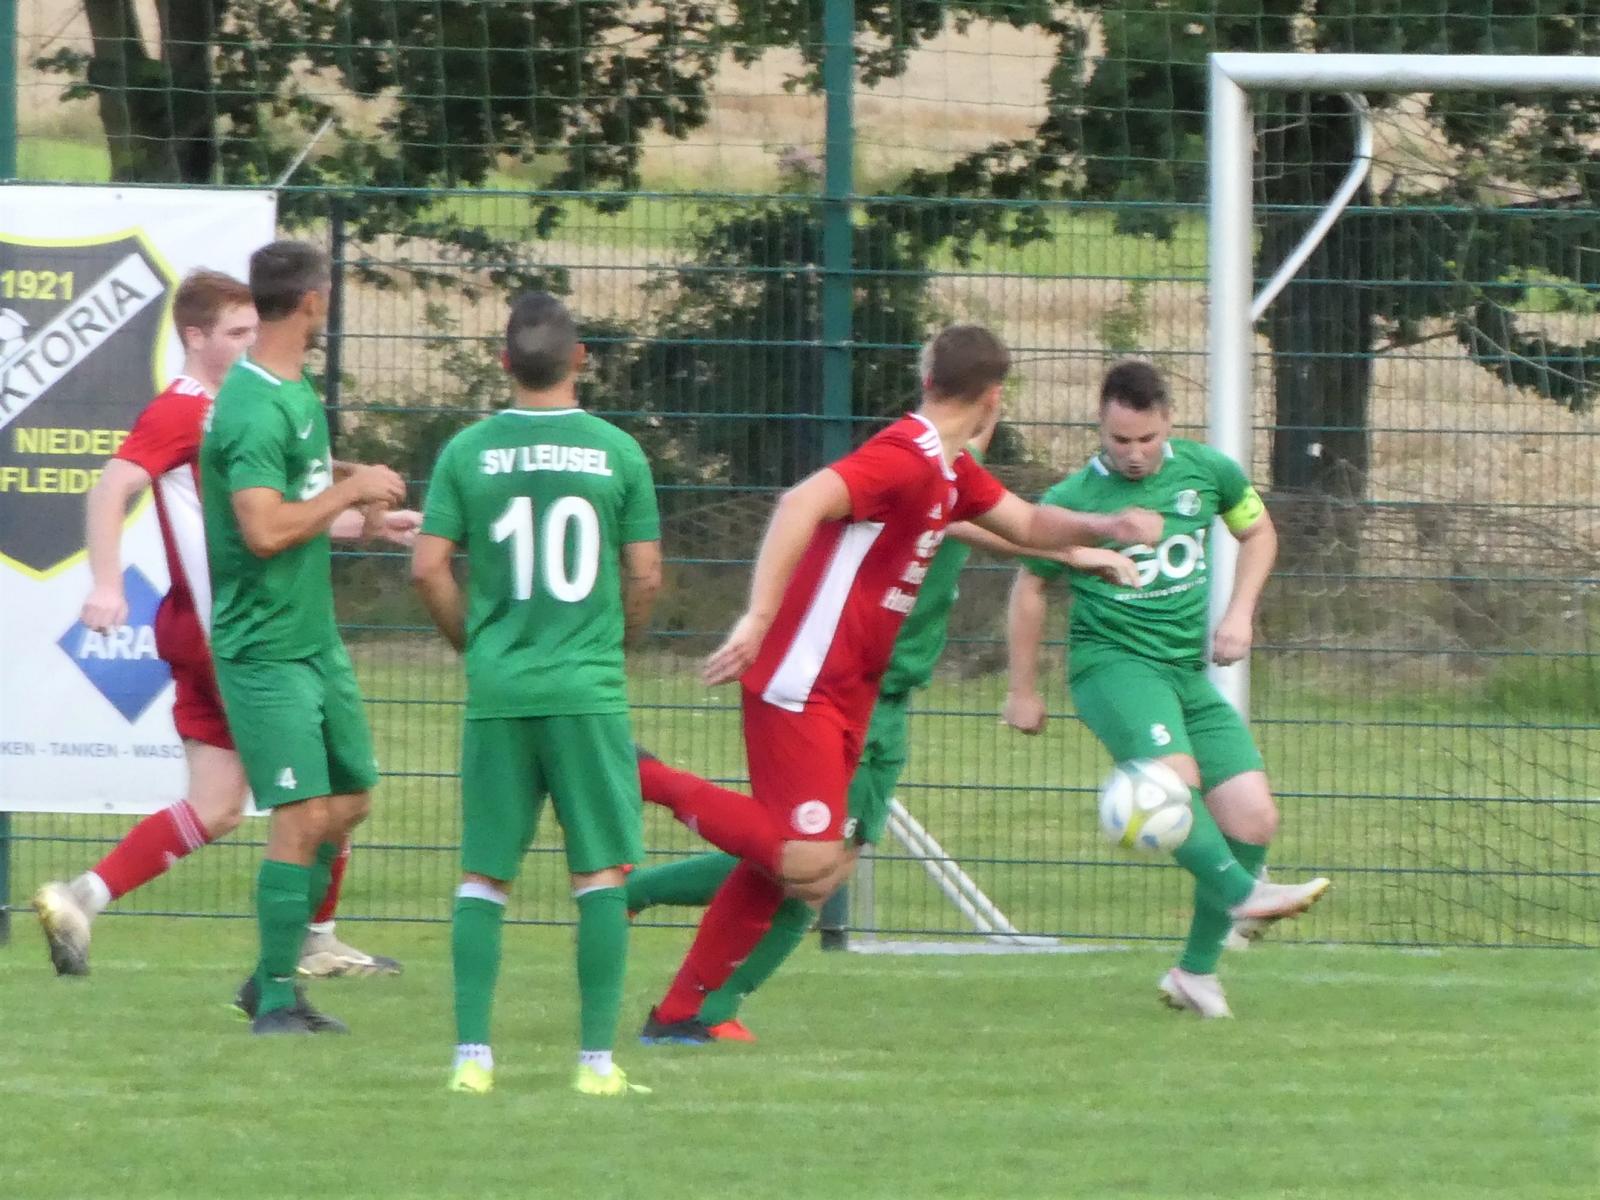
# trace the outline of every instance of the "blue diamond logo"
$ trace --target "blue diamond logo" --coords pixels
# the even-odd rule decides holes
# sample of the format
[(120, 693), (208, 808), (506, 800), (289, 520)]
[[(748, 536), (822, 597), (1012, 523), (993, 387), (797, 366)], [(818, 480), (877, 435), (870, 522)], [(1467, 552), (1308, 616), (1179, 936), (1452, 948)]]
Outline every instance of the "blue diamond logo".
[(130, 724), (138, 720), (172, 679), (168, 665), (158, 656), (153, 624), (162, 596), (137, 567), (127, 567), (123, 579), (129, 611), (127, 624), (102, 635), (77, 622), (58, 640), (58, 646), (69, 656), (88, 680)]

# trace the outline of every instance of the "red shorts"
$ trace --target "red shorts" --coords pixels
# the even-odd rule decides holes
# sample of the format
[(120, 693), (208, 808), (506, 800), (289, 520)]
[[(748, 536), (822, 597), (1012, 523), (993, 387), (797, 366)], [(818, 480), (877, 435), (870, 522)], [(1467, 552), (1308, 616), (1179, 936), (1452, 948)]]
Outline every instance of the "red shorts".
[(228, 726), (210, 658), (204, 657), (168, 662), (175, 684), (173, 719), (176, 730), (181, 739), (197, 741), (226, 750), (235, 750)]
[(744, 737), (753, 796), (781, 822), (789, 837), (798, 840), (839, 840), (843, 835), (850, 783), (863, 750), (863, 733), (835, 711), (816, 707), (797, 713), (775, 706), (747, 691), (742, 693)]

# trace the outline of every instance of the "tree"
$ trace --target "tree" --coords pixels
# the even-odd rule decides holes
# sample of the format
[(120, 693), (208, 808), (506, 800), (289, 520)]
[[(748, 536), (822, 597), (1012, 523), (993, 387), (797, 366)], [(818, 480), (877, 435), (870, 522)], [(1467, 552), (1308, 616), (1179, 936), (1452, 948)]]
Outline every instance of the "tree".
[[(1381, 208), (1341, 219), (1266, 318), (1276, 409), (1271, 478), (1279, 491), (1344, 499), (1361, 497), (1369, 461), (1370, 354), (1419, 338), (1428, 319), (1446, 319), (1477, 363), (1508, 381), (1575, 409), (1586, 406), (1600, 378), (1596, 344), (1563, 346), (1524, 328), (1515, 307), (1531, 285), (1554, 278), (1592, 286), (1600, 263), (1580, 249), (1599, 235), (1600, 163), (1593, 150), (1600, 105), (1594, 96), (1523, 97), (1436, 95), (1427, 100), (1426, 116), (1446, 144), (1440, 160), (1465, 164), (1433, 184), (1378, 198), (1365, 187), (1354, 202)], [(1205, 58), (1213, 50), (1364, 52), (1593, 54), (1600, 49), (1600, 22), (1584, 0), (1555, 0), (1508, 16), (1491, 1), (1241, 0), (1200, 7), (1159, 0), (1120, 0), (1082, 4), (1041, 24), (1058, 42), (1047, 115), (1032, 136), (985, 148), (946, 172), (926, 173), (909, 182), (916, 193), (1201, 202), (1205, 193)], [(1267, 210), (1259, 261), (1274, 268), (1307, 222), (1303, 212), (1333, 194), (1353, 154), (1352, 125), (1339, 97), (1315, 96), (1260, 97), (1257, 105), (1278, 105), (1267, 121), (1256, 198)], [(995, 213), (951, 216), (975, 225), (958, 236), (1047, 237), (1042, 220), (995, 228)], [(1163, 210), (1134, 209), (1121, 218), (1122, 229), (1170, 237), (1175, 220)], [(1397, 207), (1440, 209), (1420, 226)], [(1524, 203), (1506, 205), (1506, 184), (1524, 189)], [(1375, 106), (1392, 106), (1401, 98), (1386, 94), (1369, 97)], [(1342, 287), (1317, 286), (1306, 279), (1345, 281)]]

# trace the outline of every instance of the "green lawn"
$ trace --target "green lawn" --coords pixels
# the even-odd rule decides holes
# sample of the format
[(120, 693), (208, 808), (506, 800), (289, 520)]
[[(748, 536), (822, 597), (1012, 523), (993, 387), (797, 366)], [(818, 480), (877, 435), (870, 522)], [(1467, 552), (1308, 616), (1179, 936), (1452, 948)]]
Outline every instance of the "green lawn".
[(576, 1020), (567, 931), (510, 929), (497, 1009), (497, 1092), (481, 1098), (443, 1091), (451, 1034), (446, 928), (372, 923), (346, 932), (407, 963), (404, 977), (317, 984), (316, 1000), (352, 1024), (351, 1038), (255, 1042), (222, 1005), (253, 952), (249, 923), (118, 919), (101, 923), (90, 979), (56, 980), (30, 921), (0, 956), (0, 1078), (5, 1079), (0, 1195), (47, 1200), (113, 1195), (119, 1200), (500, 1197), (861, 1197), (1170, 1197), (1174, 1200), (1560, 1200), (1592, 1194), (1600, 1120), (1593, 1069), (1599, 1049), (1595, 963), (1591, 954), (1459, 951), (1437, 956), (1267, 946), (1225, 963), (1239, 1020), (1208, 1025), (1158, 1007), (1152, 989), (1166, 958), (1148, 951), (1045, 957), (911, 959), (822, 954), (808, 944), (745, 1012), (763, 1039), (757, 1046), (643, 1049), (630, 1036), (681, 950), (683, 934), (644, 930), (635, 939), (619, 1062), (656, 1094), (617, 1102), (578, 1099), (566, 1090)]

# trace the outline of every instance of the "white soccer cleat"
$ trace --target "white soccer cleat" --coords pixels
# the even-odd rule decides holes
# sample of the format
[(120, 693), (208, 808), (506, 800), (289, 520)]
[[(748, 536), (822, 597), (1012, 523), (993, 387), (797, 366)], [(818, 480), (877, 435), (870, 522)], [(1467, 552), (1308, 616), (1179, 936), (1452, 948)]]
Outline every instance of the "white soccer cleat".
[(90, 941), (91, 915), (70, 886), (60, 882), (49, 882), (38, 889), (32, 900), (48, 944), (52, 963), (58, 975), (84, 976), (89, 974), (88, 954)]
[(1218, 978), (1215, 974), (1196, 974), (1174, 967), (1167, 972), (1158, 985), (1158, 991), (1163, 1002), (1173, 1009), (1193, 1012), (1205, 1019), (1229, 1018), (1233, 1016)]
[(310, 931), (304, 941), (297, 971), (302, 978), (327, 978), (401, 974), (401, 964), (395, 959), (382, 956), (373, 956), (340, 941), (334, 933)]
[(1319, 877), (1302, 884), (1281, 884), (1258, 880), (1249, 896), (1228, 911), (1237, 926), (1249, 921), (1256, 921), (1256, 937), (1270, 922), (1298, 915), (1311, 907), (1332, 886), (1327, 878)]
[(1231, 951), (1244, 951), (1250, 949), (1254, 941), (1260, 938), (1265, 931), (1266, 923), (1253, 919), (1235, 922), (1223, 942), (1223, 949)]

